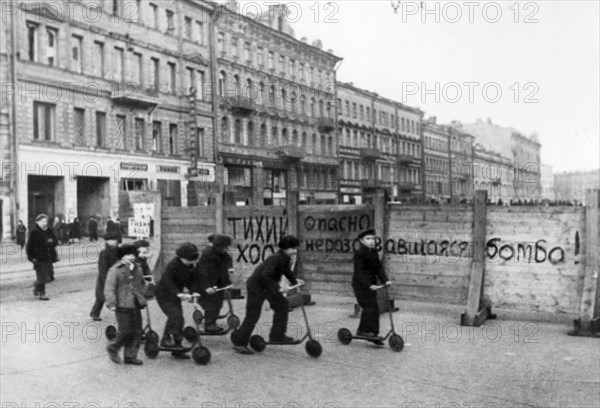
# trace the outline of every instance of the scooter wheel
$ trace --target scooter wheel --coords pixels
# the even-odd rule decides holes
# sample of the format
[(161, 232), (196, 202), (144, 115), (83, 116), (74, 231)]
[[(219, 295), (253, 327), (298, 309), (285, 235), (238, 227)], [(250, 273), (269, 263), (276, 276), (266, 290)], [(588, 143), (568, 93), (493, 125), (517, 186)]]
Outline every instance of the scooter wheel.
[(144, 345), (144, 352), (147, 357), (151, 359), (155, 359), (158, 356), (159, 352), (159, 347), (158, 342), (151, 341), (147, 339)]
[(351, 331), (345, 328), (341, 328), (337, 333), (338, 339), (343, 345), (347, 345), (351, 343), (352, 339), (352, 335)]
[(315, 358), (319, 358), (322, 353), (322, 347), (318, 341), (316, 340), (310, 339), (312, 340), (308, 340), (305, 346), (306, 351), (309, 356)]
[(253, 335), (250, 339), (250, 343), (249, 341), (250, 346), (254, 351), (261, 352), (266, 348), (266, 343), (264, 339), (261, 336), (257, 335)]
[(191, 353), (194, 360), (197, 364), (201, 365), (205, 365), (209, 363), (211, 359), (211, 354), (208, 348), (202, 346), (198, 346), (193, 348)]
[(202, 323), (204, 317), (203, 313), (199, 310), (195, 310), (192, 316), (194, 321), (196, 325), (200, 326)]
[(158, 344), (159, 342), (159, 334), (154, 331), (150, 329), (145, 333), (145, 340), (146, 342), (150, 342)]
[(391, 349), (395, 352), (399, 352), (403, 349), (404, 345), (404, 341), (401, 336), (397, 335), (398, 334), (394, 334), (389, 338), (388, 342)]
[(192, 343), (196, 342), (199, 336), (198, 332), (195, 328), (191, 326), (187, 326), (183, 331), (183, 335), (186, 340), (191, 343)]
[(117, 336), (117, 330), (115, 326), (114, 325), (110, 325), (106, 327), (105, 331), (105, 335), (107, 339), (111, 341), (115, 339)]
[(235, 315), (230, 315), (229, 317), (228, 315), (227, 322), (228, 328), (231, 330), (236, 330), (239, 328), (240, 324), (240, 318)]

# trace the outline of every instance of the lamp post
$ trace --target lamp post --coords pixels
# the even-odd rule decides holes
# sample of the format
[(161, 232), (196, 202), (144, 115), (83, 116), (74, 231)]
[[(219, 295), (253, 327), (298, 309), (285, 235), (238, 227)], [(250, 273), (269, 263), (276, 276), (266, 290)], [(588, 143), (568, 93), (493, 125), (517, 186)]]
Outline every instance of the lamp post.
[(189, 134), (189, 148), (191, 151), (191, 163), (190, 176), (196, 176), (198, 172), (198, 153), (197, 126), (196, 103), (196, 99), (197, 91), (195, 87), (191, 86), (188, 93), (187, 97), (190, 104), (190, 119), (189, 123), (190, 127)]

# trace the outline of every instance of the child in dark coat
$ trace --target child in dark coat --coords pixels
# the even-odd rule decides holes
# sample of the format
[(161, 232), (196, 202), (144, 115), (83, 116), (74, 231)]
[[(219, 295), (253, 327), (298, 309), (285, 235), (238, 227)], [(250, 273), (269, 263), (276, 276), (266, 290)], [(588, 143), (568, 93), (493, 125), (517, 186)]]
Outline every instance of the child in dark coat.
[(376, 337), (379, 333), (379, 312), (376, 293), (377, 285), (377, 278), (386, 285), (392, 285), (385, 273), (377, 252), (375, 248), (375, 240), (376, 238), (374, 229), (368, 229), (359, 233), (360, 247), (355, 251), (353, 259), (354, 267), (354, 271), (352, 279), (352, 286), (358, 303), (362, 310), (360, 321), (357, 331), (357, 336), (370, 337)]

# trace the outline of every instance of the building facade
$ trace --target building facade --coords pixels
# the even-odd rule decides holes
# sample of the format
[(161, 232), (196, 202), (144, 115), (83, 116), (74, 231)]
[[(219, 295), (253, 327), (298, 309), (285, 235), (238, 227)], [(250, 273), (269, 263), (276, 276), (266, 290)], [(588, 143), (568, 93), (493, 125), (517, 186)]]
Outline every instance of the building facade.
[(226, 198), (228, 203), (261, 205), (284, 204), (288, 190), (298, 190), (301, 203), (338, 203), (338, 143), (336, 131), (335, 76), (336, 65), (341, 59), (329, 51), (324, 51), (319, 40), (308, 45), (305, 38), (298, 40), (284, 17), (287, 11), (284, 5), (269, 6), (269, 11), (259, 16), (240, 15), (234, 2), (230, 2), (221, 11), (216, 21), (216, 92), (218, 96), (217, 111), (218, 156), (223, 165), (223, 180)]
[[(43, 213), (69, 221), (77, 217), (83, 222), (93, 215), (99, 217), (101, 225), (108, 216), (119, 217), (122, 197), (131, 189), (162, 192), (164, 205), (188, 205), (188, 186), (211, 186), (215, 180), (213, 125), (214, 118), (211, 100), (206, 98), (190, 99), (188, 89), (197, 85), (210, 69), (209, 43), (211, 4), (201, 2), (165, 0), (160, 2), (81, 1), (62, 8), (55, 2), (16, 2), (18, 10), (3, 27), (2, 38), (11, 45), (3, 47), (2, 72), (16, 72), (6, 110), (9, 114), (10, 137), (17, 150), (11, 160), (18, 187), (14, 190), (16, 202), (12, 223), (19, 219), (31, 226), (37, 214)], [(192, 188), (191, 201), (208, 200), (201, 188)], [(189, 18), (195, 23), (188, 29)]]
[(558, 200), (581, 203), (585, 204), (586, 193), (588, 189), (593, 189), (600, 190), (600, 169), (588, 171), (581, 171), (558, 173), (554, 174), (554, 189), (555, 199)]
[(473, 150), (473, 172), (474, 190), (486, 190), (490, 202), (495, 204), (502, 203), (508, 204), (513, 195), (513, 174), (511, 161), (497, 153), (486, 149), (481, 146), (476, 144)]
[(542, 195), (542, 199), (555, 200), (554, 185), (554, 177), (553, 170), (552, 166), (543, 164), (541, 166), (541, 181)]
[(536, 135), (526, 136), (512, 127), (503, 127), (493, 124), (490, 118), (485, 121), (479, 119), (473, 124), (461, 124), (459, 128), (475, 137), (475, 142), (489, 151), (497, 152), (501, 157), (510, 159), (513, 176), (513, 195), (510, 199), (533, 200), (541, 198), (541, 171), (540, 152), (541, 146)]
[(338, 124), (340, 163), (340, 194), (342, 203), (360, 204), (365, 191), (374, 188), (384, 188), (390, 200), (409, 200), (423, 197), (421, 120), (423, 115), (422, 111), (379, 96), (378, 94), (356, 87), (351, 83), (338, 82)]
[(425, 182), (426, 199), (439, 203), (449, 203), (451, 199), (450, 167), (450, 145), (451, 135), (447, 126), (437, 124), (437, 117), (431, 117), (423, 121), (422, 128), (424, 144)]

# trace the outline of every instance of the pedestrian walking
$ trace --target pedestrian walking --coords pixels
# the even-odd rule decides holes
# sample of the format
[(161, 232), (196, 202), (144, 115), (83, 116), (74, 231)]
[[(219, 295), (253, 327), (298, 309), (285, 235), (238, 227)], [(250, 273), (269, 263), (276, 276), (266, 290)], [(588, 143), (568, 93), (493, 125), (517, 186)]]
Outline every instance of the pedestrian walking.
[(76, 216), (72, 221), (69, 226), (69, 241), (74, 243), (77, 238), (78, 242), (81, 238), (81, 226), (78, 218)]
[(90, 242), (97, 241), (98, 239), (98, 224), (94, 216), (91, 216), (89, 221), (88, 222), (88, 229)]
[(17, 227), (16, 234), (16, 243), (23, 249), (26, 242), (26, 237), (27, 229), (22, 220), (19, 220)]
[(39, 214), (36, 218), (36, 225), (30, 233), (26, 248), (27, 257), (29, 261), (33, 263), (34, 269), (36, 273), (36, 280), (34, 283), (33, 294), (40, 300), (50, 300), (46, 295), (45, 284), (54, 280), (54, 276), (53, 263), (58, 261), (58, 257), (56, 251), (56, 247), (58, 244), (58, 240), (52, 230), (48, 225), (48, 216), (45, 214)]

